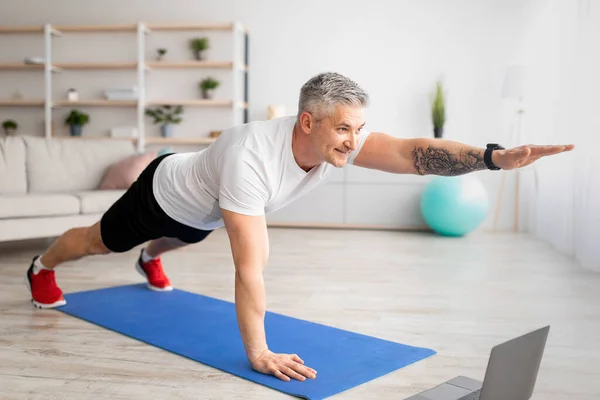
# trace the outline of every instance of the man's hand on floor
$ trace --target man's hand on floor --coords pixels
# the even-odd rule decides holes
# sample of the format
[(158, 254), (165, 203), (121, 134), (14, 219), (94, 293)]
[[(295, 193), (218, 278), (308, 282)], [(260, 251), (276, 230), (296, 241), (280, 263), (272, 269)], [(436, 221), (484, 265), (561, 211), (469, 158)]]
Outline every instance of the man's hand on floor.
[(303, 381), (307, 378), (315, 379), (317, 373), (315, 370), (304, 365), (304, 361), (295, 354), (277, 354), (267, 350), (251, 362), (253, 369), (261, 373), (273, 375), (284, 381), (290, 381), (292, 379)]

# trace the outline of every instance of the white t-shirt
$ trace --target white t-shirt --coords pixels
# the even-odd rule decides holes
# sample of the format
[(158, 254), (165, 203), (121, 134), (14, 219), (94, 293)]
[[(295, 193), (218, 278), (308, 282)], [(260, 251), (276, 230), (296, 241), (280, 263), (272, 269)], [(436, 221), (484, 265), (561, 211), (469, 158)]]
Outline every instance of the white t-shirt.
[[(198, 152), (173, 154), (165, 158), (158, 166), (153, 181), (153, 193), (158, 203), (168, 216), (183, 224), (203, 230), (212, 230), (223, 226), (221, 208), (242, 214), (256, 216), (277, 210), (298, 199), (326, 181), (335, 167), (328, 163), (323, 163), (306, 172), (297, 165), (292, 152), (292, 137), (296, 116), (291, 116), (264, 121), (252, 122), (223, 131), (217, 140), (205, 149)], [(358, 148), (348, 156), (348, 163), (352, 163), (369, 133), (363, 130), (359, 136)]]

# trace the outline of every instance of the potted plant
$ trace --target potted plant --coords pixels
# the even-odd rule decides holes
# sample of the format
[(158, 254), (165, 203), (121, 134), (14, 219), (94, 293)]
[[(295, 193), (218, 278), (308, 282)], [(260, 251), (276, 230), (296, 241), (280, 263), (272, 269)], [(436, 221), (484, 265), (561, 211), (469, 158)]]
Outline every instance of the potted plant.
[(77, 101), (79, 97), (78, 98), (78, 93), (76, 89), (72, 88), (69, 88), (67, 92), (67, 97), (68, 101)]
[(194, 53), (196, 60), (202, 60), (206, 57), (204, 57), (205, 52), (209, 47), (209, 39), (205, 37), (203, 38), (194, 38), (190, 40), (190, 47)]
[(211, 77), (208, 77), (204, 79), (199, 83), (200, 90), (201, 88), (202, 98), (205, 99), (212, 99), (214, 96), (214, 90), (220, 85), (219, 81)]
[(164, 137), (172, 137), (172, 125), (181, 123), (182, 119), (181, 116), (183, 112), (183, 108), (181, 105), (175, 106), (167, 105), (163, 105), (154, 109), (146, 109), (146, 115), (153, 118), (153, 124), (161, 124), (161, 135)]
[(11, 135), (15, 133), (18, 126), (18, 124), (13, 120), (5, 120), (2, 125), (5, 133), (7, 134), (5, 135)]
[(89, 115), (85, 113), (81, 112), (77, 110), (71, 110), (71, 111), (65, 120), (65, 124), (70, 126), (70, 132), (71, 136), (81, 136), (82, 132), (82, 127), (89, 122)]
[(436, 86), (433, 97), (431, 108), (431, 113), (434, 130), (434, 138), (441, 138), (443, 135), (443, 130), (446, 118), (445, 106), (446, 100), (441, 81), (437, 81)]
[(167, 49), (163, 48), (158, 48), (157, 51), (157, 56), (156, 60), (159, 61), (161, 61), (164, 56), (167, 52)]

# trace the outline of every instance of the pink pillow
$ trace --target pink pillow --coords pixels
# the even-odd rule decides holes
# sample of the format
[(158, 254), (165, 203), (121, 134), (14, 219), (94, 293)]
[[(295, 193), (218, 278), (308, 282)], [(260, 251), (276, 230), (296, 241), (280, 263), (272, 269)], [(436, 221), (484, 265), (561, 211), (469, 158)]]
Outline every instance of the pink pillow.
[(110, 166), (101, 183), (98, 189), (101, 190), (107, 190), (128, 189), (137, 179), (143, 171), (157, 156), (157, 152), (149, 152), (142, 154), (136, 154), (128, 157)]

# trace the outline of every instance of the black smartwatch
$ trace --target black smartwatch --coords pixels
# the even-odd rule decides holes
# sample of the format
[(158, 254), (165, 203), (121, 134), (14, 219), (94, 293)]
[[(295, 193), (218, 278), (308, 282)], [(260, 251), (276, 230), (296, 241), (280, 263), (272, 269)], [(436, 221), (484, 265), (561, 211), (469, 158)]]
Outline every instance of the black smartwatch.
[(484, 162), (489, 170), (499, 170), (502, 169), (493, 164), (492, 159), (492, 152), (495, 150), (502, 150), (506, 149), (498, 144), (492, 144), (487, 144), (487, 147), (484, 154)]

